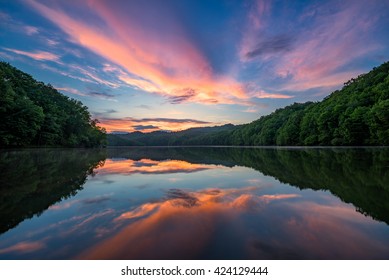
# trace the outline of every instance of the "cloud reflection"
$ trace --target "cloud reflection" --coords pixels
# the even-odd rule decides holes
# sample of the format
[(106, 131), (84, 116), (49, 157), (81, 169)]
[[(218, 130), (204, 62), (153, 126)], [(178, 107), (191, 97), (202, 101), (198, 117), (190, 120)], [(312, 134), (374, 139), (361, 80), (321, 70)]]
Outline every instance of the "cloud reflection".
[(116, 161), (111, 159), (107, 159), (102, 167), (96, 171), (100, 174), (160, 174), (183, 173), (188, 173), (218, 168), (216, 165), (197, 164), (193, 164), (185, 161), (177, 160), (171, 160), (157, 161), (148, 159), (134, 160), (129, 159), (125, 160)]
[(79, 256), (80, 258), (93, 259), (172, 259), (179, 258), (188, 259), (195, 258), (205, 250), (212, 243), (219, 225), (228, 221), (239, 222), (239, 216), (246, 212), (259, 211), (273, 201), (290, 199), (300, 197), (295, 194), (267, 195), (261, 196), (249, 193), (257, 188), (248, 188), (223, 190), (219, 189), (211, 189), (194, 192), (187, 192), (175, 189), (168, 191), (164, 200), (152, 203), (146, 203), (130, 211), (124, 213), (115, 219), (114, 223), (123, 223), (124, 227), (117, 233)]
[(24, 242), (20, 242), (16, 244), (6, 248), (0, 249), (0, 254), (15, 253), (29, 253), (34, 252), (41, 249), (45, 247), (45, 244), (42, 242), (37, 241), (31, 242), (26, 241)]

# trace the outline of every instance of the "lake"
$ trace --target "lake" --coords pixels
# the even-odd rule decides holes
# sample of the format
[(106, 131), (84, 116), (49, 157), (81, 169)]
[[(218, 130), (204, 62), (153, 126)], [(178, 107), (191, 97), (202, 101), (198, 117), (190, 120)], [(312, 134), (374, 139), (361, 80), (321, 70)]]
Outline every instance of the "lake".
[(389, 148), (299, 148), (151, 147), (147, 148), (129, 147), (98, 150), (76, 149), (28, 149), (0, 151), (0, 259), (236, 259), (389, 259)]

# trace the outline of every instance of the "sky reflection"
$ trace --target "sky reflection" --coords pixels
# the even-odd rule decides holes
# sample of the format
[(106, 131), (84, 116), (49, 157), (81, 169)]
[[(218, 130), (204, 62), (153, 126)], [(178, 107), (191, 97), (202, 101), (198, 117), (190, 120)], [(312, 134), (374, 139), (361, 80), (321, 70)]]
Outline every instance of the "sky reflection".
[[(256, 195), (256, 188), (225, 189), (212, 189), (195, 192), (186, 192), (178, 190), (170, 190), (164, 200), (153, 203), (146, 203), (115, 218), (113, 222), (126, 224), (120, 230), (109, 238), (82, 253), (78, 257), (84, 259), (172, 259), (225, 258), (284, 259), (295, 258), (342, 258), (387, 257), (389, 252), (384, 240), (371, 240), (370, 232), (362, 230), (366, 226), (374, 226), (374, 221), (359, 214), (351, 207), (328, 197), (328, 201), (332, 205), (323, 205), (302, 200), (303, 194)], [(227, 241), (234, 240), (238, 245), (231, 244)]]
[[(300, 178), (297, 172), (290, 173), (288, 158), (293, 160), (293, 167), (298, 167), (317, 159), (317, 151), (289, 151), (233, 149), (229, 150), (180, 150), (150, 150), (148, 156), (142, 156), (138, 149), (127, 152), (137, 154), (132, 156), (123, 154), (124, 158), (112, 157), (104, 160), (91, 154), (84, 154), (85, 165), (76, 166), (72, 161), (80, 163), (79, 152), (61, 151), (62, 159), (68, 158), (65, 164), (54, 165), (55, 154), (47, 153), (47, 162), (36, 150), (30, 160), (20, 161), (32, 166), (39, 166), (22, 182), (35, 182), (22, 188), (17, 181), (8, 181), (18, 191), (14, 195), (11, 188), (0, 189), (0, 196), (16, 200), (21, 189), (25, 191), (22, 217), (17, 212), (3, 221), (13, 225), (15, 220), (19, 223), (0, 234), (0, 259), (389, 259), (389, 227), (385, 219), (385, 213), (375, 211), (380, 208), (363, 208), (367, 202), (360, 199), (366, 195), (344, 196), (352, 203), (345, 203), (339, 191), (347, 188), (330, 188), (331, 184), (323, 178), (333, 178), (333, 168), (326, 168), (326, 161), (322, 161), (320, 182), (329, 186), (329, 191), (314, 190), (310, 187), (300, 188), (298, 183), (282, 184), (278, 176), (287, 182), (299, 182)], [(365, 176), (370, 188), (363, 187), (365, 181), (361, 180), (358, 185), (349, 184), (349, 174), (355, 174), (360, 165), (350, 165), (338, 182), (359, 192), (369, 188), (369, 199), (375, 199), (380, 207), (386, 209), (379, 198), (384, 196), (385, 178), (378, 180), (383, 184), (372, 193), (374, 178)], [(44, 197), (32, 188), (45, 182), (46, 177), (32, 181), (43, 170), (53, 175), (52, 182), (58, 182), (58, 188), (46, 188)], [(305, 182), (316, 184), (314, 173), (304, 173)], [(332, 165), (341, 163), (330, 151), (326, 151)], [(237, 165), (243, 158), (246, 166), (254, 166), (259, 170)], [(339, 159), (345, 158), (343, 150), (335, 152)], [(185, 152), (199, 157), (185, 160)], [(349, 162), (353, 162), (354, 152), (347, 152)], [(66, 176), (62, 171), (67, 164), (71, 167)], [(384, 157), (377, 154), (371, 153), (376, 161)], [(68, 193), (64, 192), (61, 181), (66, 182)], [(266, 169), (269, 176), (259, 172), (260, 168)], [(14, 153), (12, 161), (22, 154)], [(219, 155), (231, 157), (217, 160)], [(213, 160), (205, 159), (206, 155), (212, 155)], [(381, 166), (377, 161), (375, 169), (380, 170)], [(324, 151), (320, 150), (320, 157), (324, 159)], [(23, 207), (19, 204), (12, 207), (19, 209)], [(26, 214), (38, 210), (37, 214)], [(51, 166), (47, 171), (44, 166)]]
[(179, 160), (167, 160), (159, 161), (147, 159), (136, 160), (126, 159), (119, 160), (115, 159), (107, 159), (104, 165), (97, 170), (101, 174), (134, 174), (138, 173), (143, 174), (158, 174), (181, 173), (186, 173), (195, 172), (203, 170), (211, 169), (218, 168), (213, 165), (197, 164), (193, 164), (185, 161)]

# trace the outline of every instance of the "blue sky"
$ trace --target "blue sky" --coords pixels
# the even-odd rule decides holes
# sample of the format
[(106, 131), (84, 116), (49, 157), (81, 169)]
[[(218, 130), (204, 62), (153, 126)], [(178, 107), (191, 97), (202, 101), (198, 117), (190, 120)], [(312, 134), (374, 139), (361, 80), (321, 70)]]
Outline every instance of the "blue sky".
[(184, 1), (180, 0), (152, 1), (104, 1), (100, 0), (78, 1), (0, 0), (0, 59), (8, 62), (38, 79), (51, 84), (65, 95), (82, 101), (108, 131), (128, 131), (179, 130), (191, 127), (220, 125), (227, 123), (240, 124), (250, 122), (279, 108), (295, 102), (318, 101), (334, 90), (341, 88), (344, 82), (389, 60), (389, 0), (373, 1), (354, 0), (350, 1)]

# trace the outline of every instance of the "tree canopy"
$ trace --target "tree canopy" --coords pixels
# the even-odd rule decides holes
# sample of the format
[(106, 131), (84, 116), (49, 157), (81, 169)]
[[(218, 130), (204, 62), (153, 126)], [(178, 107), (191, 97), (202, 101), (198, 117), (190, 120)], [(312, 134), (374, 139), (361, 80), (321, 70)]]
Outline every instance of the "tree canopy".
[(106, 140), (106, 134), (104, 129), (98, 126), (98, 120), (92, 118), (87, 108), (79, 101), (70, 98), (60, 93), (49, 84), (47, 85), (42, 82), (38, 82), (29, 75), (4, 62), (0, 62), (0, 146), (59, 146), (82, 147), (94, 147), (104, 145)]

